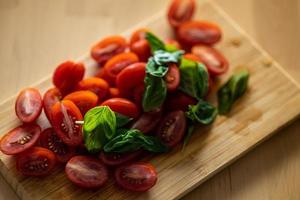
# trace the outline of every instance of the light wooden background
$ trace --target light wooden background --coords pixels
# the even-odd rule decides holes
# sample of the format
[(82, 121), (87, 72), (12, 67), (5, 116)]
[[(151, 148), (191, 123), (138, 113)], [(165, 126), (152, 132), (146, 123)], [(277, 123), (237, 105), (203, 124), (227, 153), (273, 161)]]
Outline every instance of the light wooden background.
[[(103, 36), (118, 33), (152, 15), (161, 8), (166, 7), (169, 1), (165, 0), (65, 0), (0, 0), (0, 102), (19, 91), (23, 87), (31, 85), (51, 73), (57, 64), (67, 59), (73, 59), (86, 52), (93, 43)], [(300, 119), (287, 127), (272, 138), (265, 142), (224, 170), (200, 186), (184, 198), (188, 200), (195, 199), (213, 200), (218, 199), (226, 200), (279, 199), (296, 200), (300, 199)], [(215, 0), (283, 66), (300, 83), (300, 66), (299, 62), (300, 42), (300, 0)], [(0, 175), (0, 200), (9, 200), (18, 199)]]

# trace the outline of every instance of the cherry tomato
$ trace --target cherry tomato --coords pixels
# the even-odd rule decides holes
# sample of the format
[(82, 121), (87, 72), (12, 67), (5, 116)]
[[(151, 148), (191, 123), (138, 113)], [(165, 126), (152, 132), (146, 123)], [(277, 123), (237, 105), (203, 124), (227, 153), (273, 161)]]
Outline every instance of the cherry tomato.
[(91, 50), (91, 54), (92, 58), (96, 60), (100, 66), (104, 65), (106, 61), (107, 61), (114, 56), (120, 53), (124, 52), (128, 45), (125, 38), (121, 36), (111, 36), (106, 38), (105, 38), (93, 46)]
[(180, 82), (180, 73), (178, 68), (176, 64), (170, 64), (168, 71), (165, 77), (166, 82), (168, 91), (173, 92), (171, 91), (175, 91), (178, 87)]
[(142, 114), (132, 126), (131, 128), (133, 129), (137, 129), (144, 133), (145, 134), (149, 133), (156, 128), (162, 117), (162, 113), (161, 109), (157, 109), (157, 110), (145, 113)]
[(118, 74), (116, 81), (117, 88), (120, 90), (122, 96), (127, 97), (131, 97), (133, 93), (133, 91), (137, 86), (144, 85), (145, 72), (146, 68), (146, 63), (140, 62), (139, 63), (135, 63), (130, 65)]
[(190, 47), (199, 44), (212, 45), (218, 42), (221, 38), (222, 34), (221, 30), (218, 25), (205, 21), (189, 21), (180, 25), (177, 30), (176, 33), (178, 40), (184, 45)]
[(186, 126), (186, 122), (185, 113), (180, 110), (176, 110), (178, 111), (173, 111), (168, 113), (163, 119), (160, 124), (158, 128), (158, 136), (161, 140), (166, 146), (173, 147), (181, 141), (185, 133)]
[(107, 153), (101, 152), (99, 156), (100, 160), (106, 165), (112, 166), (116, 166), (133, 160), (139, 156), (142, 152), (143, 151), (139, 150), (138, 151), (126, 153)]
[(83, 120), (83, 118), (78, 107), (71, 101), (69, 100), (62, 100), (61, 102), (57, 102), (52, 108), (51, 114), (52, 124), (55, 131), (60, 139), (65, 143), (71, 146), (77, 146), (81, 144), (83, 140), (81, 129), (81, 126), (76, 124), (75, 122), (78, 121)]
[(198, 57), (205, 65), (207, 67), (208, 71), (212, 76), (216, 76), (220, 75), (224, 73), (228, 70), (229, 66), (227, 59), (222, 55), (223, 54), (216, 49), (208, 46), (201, 45), (197, 45), (192, 48), (192, 53)]
[(178, 110), (187, 111), (189, 105), (193, 105), (197, 104), (197, 100), (194, 98), (190, 96), (185, 94), (185, 93), (178, 91), (173, 93), (168, 94), (168, 96), (165, 105), (166, 105), (166, 109), (170, 111)]
[(114, 98), (121, 97), (120, 92), (118, 88), (109, 88), (109, 96), (110, 98)]
[(50, 120), (51, 115), (51, 111), (52, 107), (55, 103), (60, 101), (62, 99), (62, 95), (60, 91), (56, 88), (52, 88), (48, 90), (47, 90), (43, 97), (43, 103), (44, 111), (50, 123), (51, 122), (51, 118)]
[(178, 41), (177, 41), (173, 39), (168, 39), (164, 42), (167, 44), (175, 46), (177, 49), (182, 49), (182, 48)]
[(109, 92), (109, 84), (103, 79), (95, 77), (91, 77), (83, 80), (79, 82), (76, 89), (79, 90), (89, 90), (93, 92), (99, 97), (99, 101), (103, 101), (107, 96)]
[(16, 162), (16, 166), (18, 171), (22, 174), (26, 176), (43, 176), (48, 175), (52, 171), (55, 166), (56, 161), (55, 156), (53, 152), (45, 148), (39, 147), (33, 147), (17, 155)]
[(57, 161), (62, 162), (60, 163), (65, 163), (75, 155), (75, 148), (73, 147), (71, 147), (63, 143), (61, 139), (58, 137), (53, 128), (47, 128), (42, 132), (39, 140), (41, 146), (50, 150), (55, 154)]
[(168, 15), (168, 20), (171, 26), (175, 28), (177, 27), (184, 22), (191, 20), (191, 19), (193, 16), (195, 9), (195, 0), (173, 0), (169, 8)]
[(135, 103), (139, 106), (143, 106), (142, 105), (144, 90), (144, 84), (138, 86), (134, 89), (133, 94), (133, 99)]
[(85, 188), (98, 188), (102, 186), (107, 182), (108, 178), (108, 171), (106, 167), (98, 160), (94, 158), (86, 156), (76, 156), (72, 158), (71, 158), (66, 165), (65, 170), (66, 174), (70, 181), (71, 181), (78, 186)]
[(124, 115), (129, 117), (134, 118), (138, 117), (139, 113), (139, 111), (136, 105), (132, 102), (126, 99), (122, 98), (112, 98), (105, 101), (100, 105), (103, 106), (108, 106), (115, 112), (117, 112)]
[(28, 149), (34, 145), (37, 141), (40, 136), (41, 130), (40, 126), (39, 126), (35, 124), (25, 124), (15, 128), (7, 133), (1, 138), (0, 145), (0, 150), (5, 154), (10, 155), (14, 155), (24, 151)]
[(146, 39), (146, 32), (149, 32), (149, 30), (145, 28), (142, 28), (137, 30), (131, 35), (130, 42), (130, 50), (136, 54), (139, 58), (140, 61), (146, 62), (151, 55), (151, 50), (148, 42)]
[(130, 46), (136, 42), (138, 41), (146, 38), (146, 33), (150, 31), (146, 28), (140, 28), (133, 32), (130, 38)]
[(63, 95), (64, 95), (70, 92), (75, 88), (79, 81), (81, 81), (83, 78), (85, 71), (84, 65), (81, 63), (75, 63), (71, 61), (66, 61), (58, 66), (55, 71), (53, 77), (53, 83), (60, 91)]
[(21, 91), (18, 96), (15, 105), (15, 111), (17, 116), (21, 121), (25, 123), (29, 123), (35, 121), (39, 116), (41, 112), (42, 108), (42, 99), (40, 94), (38, 90), (33, 88), (28, 88)]
[(197, 62), (202, 62), (200, 58), (197, 56), (191, 53), (186, 53), (188, 54), (184, 54), (183, 57), (190, 60)]
[(64, 97), (64, 100), (69, 100), (73, 102), (79, 109), (82, 115), (84, 115), (87, 111), (96, 106), (97, 106), (98, 98), (98, 96), (94, 93), (90, 91), (86, 90), (81, 90), (83, 91), (79, 91), (73, 92)]
[(132, 191), (137, 191), (141, 192), (146, 191), (153, 187), (155, 184), (157, 180), (157, 174), (155, 169), (151, 164), (147, 163), (143, 163), (137, 162), (139, 163), (134, 163), (123, 165), (117, 168), (115, 172), (115, 178), (118, 185), (125, 189)]

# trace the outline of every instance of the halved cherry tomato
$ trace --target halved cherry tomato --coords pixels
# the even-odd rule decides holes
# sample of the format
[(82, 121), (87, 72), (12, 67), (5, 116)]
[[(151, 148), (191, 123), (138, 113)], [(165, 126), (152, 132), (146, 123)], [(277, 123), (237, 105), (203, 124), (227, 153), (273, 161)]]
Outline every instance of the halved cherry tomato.
[(184, 22), (189, 21), (193, 16), (195, 9), (195, 0), (173, 0), (169, 8), (168, 15), (168, 20), (171, 26), (175, 28), (177, 27)]
[(134, 89), (133, 94), (133, 99), (136, 104), (136, 105), (141, 106), (142, 106), (142, 104), (144, 92), (145, 88), (144, 90), (144, 84), (138, 86)]
[(116, 166), (133, 160), (139, 156), (142, 152), (142, 150), (137, 150), (139, 151), (124, 153), (105, 153), (102, 151), (99, 156), (100, 160), (106, 165), (112, 166)]
[(228, 70), (229, 64), (227, 60), (223, 55), (223, 54), (216, 49), (208, 46), (201, 45), (197, 45), (192, 48), (192, 53), (198, 57), (204, 63), (207, 68), (210, 75), (215, 76), (220, 75), (224, 73)]
[(109, 98), (114, 98), (121, 97), (120, 92), (118, 88), (109, 88)]
[(132, 191), (137, 191), (141, 192), (146, 191), (153, 187), (155, 184), (157, 180), (157, 174), (155, 168), (151, 164), (138, 162), (139, 163), (133, 163), (124, 165), (117, 168), (115, 172), (115, 178), (118, 185), (125, 189)]
[(190, 53), (186, 53), (188, 54), (184, 54), (183, 57), (190, 60), (197, 62), (202, 62), (200, 58), (194, 54)]
[(180, 73), (178, 68), (176, 64), (170, 64), (169, 67), (168, 71), (165, 77), (166, 82), (168, 91), (173, 92), (171, 91), (175, 91), (178, 87), (180, 82)]
[(139, 63), (135, 63), (130, 65), (118, 74), (116, 81), (117, 88), (120, 90), (122, 96), (130, 98), (132, 96), (133, 92), (133, 91), (137, 86), (144, 85), (144, 80), (146, 72), (146, 63), (140, 62)]
[(64, 100), (69, 100), (73, 102), (80, 110), (82, 115), (84, 115), (87, 111), (96, 106), (97, 106), (98, 98), (98, 96), (94, 93), (88, 90), (81, 90), (83, 91), (79, 91), (73, 92), (64, 97)]
[(181, 44), (180, 46), (179, 42), (174, 39), (170, 39), (170, 38), (166, 40), (165, 43), (171, 45), (175, 46), (177, 49), (182, 49)]
[(218, 42), (221, 38), (222, 34), (221, 30), (218, 25), (215, 24), (210, 22), (204, 21), (189, 21), (180, 25), (177, 30), (176, 33), (178, 40), (184, 45), (190, 47), (199, 44), (212, 45)]
[(71, 61), (66, 61), (58, 66), (55, 71), (53, 77), (53, 83), (60, 91), (63, 95), (64, 95), (70, 92), (75, 88), (79, 81), (81, 81), (83, 78), (85, 71), (84, 65), (81, 63), (75, 63)]
[(91, 77), (83, 80), (79, 82), (76, 88), (78, 90), (89, 90), (93, 92), (99, 97), (99, 101), (103, 101), (107, 96), (109, 92), (109, 84), (103, 79), (95, 77)]
[(67, 176), (72, 182), (78, 186), (85, 188), (98, 188), (102, 186), (107, 182), (108, 178), (108, 171), (105, 165), (104, 165), (98, 160), (94, 158), (86, 156), (76, 156), (72, 158), (71, 158), (66, 165), (65, 170)]
[(4, 154), (11, 155), (17, 154), (26, 150), (33, 146), (37, 141), (40, 136), (41, 130), (40, 126), (39, 126), (35, 124), (25, 124), (15, 128), (7, 133), (1, 138), (0, 145), (0, 149)]
[(167, 110), (172, 111), (178, 110), (187, 111), (189, 105), (193, 105), (197, 104), (197, 100), (194, 98), (182, 92), (178, 91), (173, 93), (168, 94), (168, 96), (165, 104)]
[(92, 58), (96, 60), (100, 66), (104, 65), (106, 61), (107, 61), (114, 56), (120, 53), (124, 52), (128, 45), (125, 38), (121, 36), (111, 36), (105, 38), (93, 46), (91, 50), (91, 54)]
[(181, 141), (184, 135), (186, 127), (186, 120), (185, 113), (180, 110), (176, 110), (178, 111), (173, 111), (169, 113), (164, 117), (159, 126), (157, 135), (166, 146), (173, 147)]
[(62, 100), (61, 102), (57, 102), (52, 108), (51, 116), (52, 122), (53, 127), (59, 138), (65, 143), (71, 146), (77, 146), (81, 144), (83, 140), (82, 132), (81, 130), (81, 126), (76, 124), (75, 122), (78, 121), (83, 120), (83, 118), (78, 107), (71, 101), (69, 100)]
[(55, 166), (56, 161), (55, 156), (53, 152), (45, 148), (39, 147), (33, 147), (17, 155), (16, 162), (16, 166), (18, 171), (22, 174), (26, 176), (44, 176), (48, 175)]
[(51, 115), (51, 111), (52, 107), (55, 103), (60, 101), (62, 99), (62, 95), (60, 91), (56, 88), (52, 88), (48, 90), (47, 90), (43, 97), (43, 103), (44, 111), (46, 115), (47, 119), (48, 117), (49, 122), (51, 122), (51, 118), (50, 120)]
[(152, 112), (143, 113), (134, 123), (131, 127), (133, 129), (137, 129), (144, 133), (145, 134), (149, 133), (156, 128), (162, 117), (162, 113), (161, 109), (156, 109), (158, 110), (150, 111)]
[(100, 105), (103, 106), (108, 106), (115, 112), (117, 112), (124, 115), (129, 117), (134, 118), (138, 117), (139, 113), (139, 111), (136, 105), (132, 102), (126, 99), (122, 98), (112, 98), (105, 101)]
[(42, 132), (39, 140), (41, 146), (50, 150), (55, 154), (57, 160), (62, 163), (65, 163), (75, 155), (75, 148), (73, 147), (71, 147), (63, 143), (61, 139), (58, 137), (53, 128), (47, 128)]
[(142, 28), (137, 30), (131, 35), (130, 42), (130, 50), (136, 54), (139, 58), (140, 61), (146, 62), (151, 55), (151, 50), (148, 42), (145, 38), (146, 36), (146, 32), (149, 32), (149, 30), (145, 28)]
[(40, 94), (38, 90), (33, 88), (26, 88), (20, 92), (17, 98), (15, 105), (15, 111), (17, 116), (21, 121), (25, 123), (29, 123), (35, 121), (39, 116), (41, 112), (42, 108), (42, 99)]

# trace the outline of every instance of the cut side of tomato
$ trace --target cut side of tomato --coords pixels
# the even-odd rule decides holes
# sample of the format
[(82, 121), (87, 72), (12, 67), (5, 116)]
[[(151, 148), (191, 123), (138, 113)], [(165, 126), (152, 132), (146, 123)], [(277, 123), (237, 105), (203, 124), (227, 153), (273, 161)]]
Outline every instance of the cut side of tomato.
[(60, 91), (56, 88), (52, 88), (48, 90), (47, 90), (43, 97), (43, 105), (44, 111), (50, 123), (51, 123), (51, 118), (50, 120), (51, 114), (51, 110), (53, 105), (58, 102), (62, 99), (62, 95)]
[(165, 77), (166, 82), (168, 91), (173, 92), (171, 91), (175, 91), (178, 87), (180, 82), (180, 73), (178, 68), (176, 64), (170, 64), (168, 71)]
[(176, 28), (181, 24), (184, 22), (191, 20), (191, 19), (193, 16), (195, 9), (195, 0), (173, 0), (169, 8), (168, 15), (168, 19), (169, 23), (172, 27)]
[(143, 151), (139, 150), (138, 151), (126, 153), (107, 153), (101, 152), (99, 156), (100, 159), (105, 165), (114, 166), (120, 165), (133, 160), (135, 159), (143, 153), (141, 152)]
[(109, 106), (112, 111), (113, 109), (113, 111), (132, 118), (137, 118), (139, 115), (139, 110), (137, 106), (132, 102), (124, 98), (112, 98), (105, 101), (100, 105), (103, 106)]
[(133, 129), (137, 129), (144, 133), (145, 134), (151, 133), (151, 131), (152, 131), (156, 128), (160, 121), (162, 117), (162, 113), (161, 109), (158, 109), (147, 113), (143, 113), (134, 123), (131, 128)]
[(103, 101), (107, 96), (109, 92), (109, 84), (103, 79), (95, 77), (91, 77), (83, 80), (79, 82), (76, 88), (76, 90), (88, 90), (94, 93), (99, 97), (99, 101)]
[(197, 100), (194, 98), (182, 92), (178, 91), (176, 91), (176, 92), (168, 94), (167, 99), (165, 104), (166, 110), (171, 111), (179, 110), (186, 111), (188, 110), (188, 106), (197, 104)]

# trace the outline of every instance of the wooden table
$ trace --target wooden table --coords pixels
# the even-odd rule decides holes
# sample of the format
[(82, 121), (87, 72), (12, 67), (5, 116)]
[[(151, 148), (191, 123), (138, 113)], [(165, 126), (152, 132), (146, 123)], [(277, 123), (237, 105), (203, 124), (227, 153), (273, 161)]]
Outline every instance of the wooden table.
[[(0, 102), (19, 91), (23, 87), (31, 85), (50, 74), (59, 63), (67, 59), (73, 59), (86, 52), (93, 43), (105, 35), (120, 33), (127, 28), (152, 15), (158, 10), (167, 6), (169, 1), (155, 0), (91, 0), (87, 1), (81, 0), (0, 0), (0, 94)], [(278, 134), (262, 144), (187, 195), (184, 199), (258, 199), (300, 199), (300, 144), (300, 119), (282, 130)], [(300, 51), (300, 3), (296, 0), (245, 0), (241, 1), (235, 0), (215, 0), (283, 66), (300, 83), (300, 63), (295, 61)], [(11, 200), (18, 198), (0, 175), (0, 199)]]

